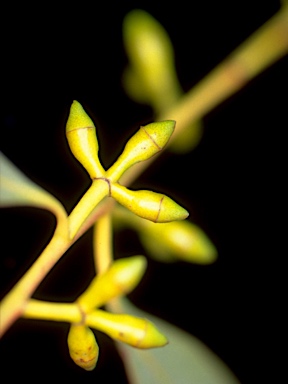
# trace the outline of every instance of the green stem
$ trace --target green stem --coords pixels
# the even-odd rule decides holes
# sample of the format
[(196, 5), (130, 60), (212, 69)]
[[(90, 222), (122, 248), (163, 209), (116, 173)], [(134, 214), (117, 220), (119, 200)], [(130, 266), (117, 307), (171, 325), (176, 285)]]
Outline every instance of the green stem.
[(65, 252), (71, 245), (72, 243), (66, 236), (64, 237), (59, 234), (56, 229), (55, 234), (48, 245), (30, 268), (15, 285), (11, 290), (4, 298), (1, 303), (0, 338), (19, 316), (21, 316), (28, 301), (31, 296), (40, 283)]
[(58, 303), (41, 301), (33, 299), (30, 299), (25, 308), (22, 316), (25, 318), (40, 319), (44, 320), (57, 321), (63, 321), (73, 323), (80, 323), (84, 320), (82, 314), (76, 303)]
[(78, 237), (76, 235), (83, 222), (96, 205), (110, 192), (107, 183), (103, 180), (95, 180), (92, 185), (79, 202), (74, 209), (68, 219), (70, 234), (70, 239), (67, 233), (67, 221), (63, 224), (61, 219), (57, 222), (57, 226), (54, 234), (51, 240), (44, 250), (27, 272), (21, 278), (4, 298), (1, 303), (0, 338), (7, 330), (22, 314), (30, 298), (37, 287), (47, 274), (74, 242)]
[(112, 236), (111, 212), (109, 212), (99, 218), (97, 222), (94, 227), (93, 243), (95, 266), (96, 270), (99, 275), (105, 272), (113, 262)]
[(89, 216), (94, 209), (100, 202), (103, 198), (109, 195), (109, 187), (108, 180), (104, 179), (95, 179), (90, 187), (75, 207), (71, 213), (68, 219), (69, 225), (69, 234), (71, 239), (73, 239), (82, 225)]

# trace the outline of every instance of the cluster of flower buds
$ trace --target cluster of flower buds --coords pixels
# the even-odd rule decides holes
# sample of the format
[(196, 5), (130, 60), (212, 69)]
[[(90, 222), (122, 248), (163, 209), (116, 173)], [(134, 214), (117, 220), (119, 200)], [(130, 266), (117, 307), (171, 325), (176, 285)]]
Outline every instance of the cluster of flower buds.
[(142, 256), (135, 256), (116, 260), (107, 271), (95, 277), (86, 290), (77, 300), (77, 304), (83, 316), (83, 321), (79, 324), (72, 324), (68, 336), (68, 345), (70, 356), (77, 365), (86, 370), (92, 370), (96, 365), (99, 353), (99, 349), (93, 332), (90, 327), (105, 333), (115, 340), (120, 341), (135, 347), (144, 349), (149, 348), (161, 347), (167, 344), (167, 339), (149, 320), (124, 314), (109, 313), (98, 308), (115, 298), (131, 292), (141, 279), (146, 269), (146, 259)]
[[(166, 195), (147, 190), (133, 191), (120, 184), (119, 180), (126, 171), (138, 162), (144, 161), (161, 151), (167, 143), (175, 128), (175, 121), (169, 120), (156, 123), (152, 123), (140, 128), (128, 141), (122, 153), (111, 167), (106, 171), (101, 164), (98, 155), (99, 147), (96, 134), (96, 129), (92, 121), (78, 102), (74, 101), (72, 105), (66, 128), (67, 139), (72, 152), (76, 158), (84, 167), (92, 179), (92, 184), (69, 216), (69, 229), (70, 237), (74, 238), (82, 224), (101, 200), (107, 196), (111, 197), (133, 213), (149, 222), (166, 223), (177, 220), (183, 220), (188, 216), (188, 212)], [(114, 339), (138, 348), (148, 348), (164, 346), (167, 342), (166, 337), (147, 319), (139, 318), (126, 314), (109, 313), (100, 309), (98, 309), (113, 299), (128, 293), (138, 284), (143, 275), (146, 268), (146, 259), (140, 255), (115, 261), (106, 271), (96, 276), (83, 294), (79, 296), (76, 303), (83, 317), (81, 322), (71, 326), (68, 338), (68, 345), (71, 356), (75, 363), (87, 370), (93, 369), (97, 362), (99, 350), (94, 334), (90, 328), (104, 332)]]
[(174, 131), (175, 121), (168, 120), (157, 123), (152, 123), (140, 128), (130, 139), (127, 143), (122, 153), (113, 165), (106, 172), (99, 161), (98, 152), (98, 144), (95, 127), (92, 121), (78, 102), (74, 101), (72, 105), (66, 128), (66, 133), (70, 147), (74, 155), (87, 171), (92, 179), (92, 185), (77, 205), (75, 209), (71, 214), (69, 218), (70, 232), (70, 237), (73, 238), (85, 220), (101, 200), (106, 196), (110, 196), (140, 217), (156, 222), (166, 222), (185, 219), (188, 215), (187, 210), (182, 207), (165, 195), (149, 191), (133, 191), (119, 184), (119, 180), (125, 171), (137, 163), (148, 159), (163, 149)]

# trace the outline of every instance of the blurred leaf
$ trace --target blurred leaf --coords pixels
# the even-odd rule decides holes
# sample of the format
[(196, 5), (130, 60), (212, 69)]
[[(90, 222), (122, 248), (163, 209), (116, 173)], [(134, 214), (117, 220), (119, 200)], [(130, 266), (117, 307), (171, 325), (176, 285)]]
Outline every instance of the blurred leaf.
[(0, 171), (1, 169), (0, 178), (0, 207), (27, 206), (33, 206), (49, 210), (54, 213), (58, 220), (58, 222), (60, 219), (63, 225), (65, 221), (68, 230), (68, 224), (66, 211), (60, 202), (53, 196), (50, 193), (43, 189), (31, 180), (18, 169), (4, 154), (0, 152)]
[(126, 299), (121, 299), (120, 304), (122, 310), (135, 316), (145, 317), (152, 321), (159, 330), (165, 334), (169, 341), (169, 344), (162, 348), (143, 350), (133, 348), (121, 343), (117, 343), (117, 347), (123, 359), (127, 374), (131, 384), (152, 384), (156, 383), (175, 384), (240, 384), (238, 380), (226, 365), (207, 347), (199, 340), (186, 332), (160, 319), (140, 310), (133, 305)]

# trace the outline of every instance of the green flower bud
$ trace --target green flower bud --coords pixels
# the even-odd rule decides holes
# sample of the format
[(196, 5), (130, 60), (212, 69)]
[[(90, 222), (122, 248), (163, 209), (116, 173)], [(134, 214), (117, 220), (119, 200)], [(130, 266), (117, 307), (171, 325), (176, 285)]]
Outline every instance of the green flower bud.
[(95, 338), (94, 334), (91, 329), (84, 325), (72, 324), (71, 325), (68, 336), (68, 346), (70, 355), (72, 359), (77, 365), (86, 370), (89, 371), (93, 370), (95, 367), (98, 359), (99, 353), (99, 348)]
[(116, 183), (111, 185), (111, 196), (113, 197), (121, 204), (137, 215), (148, 220), (159, 223), (163, 223), (178, 220), (182, 220), (188, 217), (189, 213), (182, 207), (165, 195), (150, 191), (142, 190), (136, 191), (132, 191), (121, 185)]
[(147, 263), (144, 256), (133, 256), (135, 257), (123, 258), (115, 261), (109, 269), (101, 275), (97, 275), (83, 294), (78, 298), (77, 302), (83, 311), (86, 313), (97, 307), (101, 306), (110, 300), (118, 296), (126, 294), (132, 291), (141, 279), (145, 271)]
[(93, 122), (84, 110), (80, 103), (73, 101), (66, 127), (66, 135), (71, 151), (76, 158), (83, 166), (87, 171), (92, 179), (98, 177), (102, 176), (105, 172), (98, 158), (98, 143), (96, 135), (96, 130)]
[(165, 121), (152, 123), (140, 128), (130, 139), (127, 143), (122, 153), (116, 161), (107, 172), (106, 177), (113, 181), (118, 181), (124, 172), (133, 165), (138, 162), (146, 160), (162, 150), (170, 138), (174, 130), (176, 122), (172, 120)]
[(123, 38), (127, 53), (131, 63), (130, 73), (128, 77), (124, 77), (124, 84), (130, 94), (139, 99), (139, 93), (141, 90), (144, 95), (143, 99), (149, 100), (155, 109), (159, 111), (174, 103), (182, 91), (178, 81), (175, 69), (173, 47), (168, 35), (163, 26), (147, 12), (140, 10), (134, 10), (128, 14), (124, 20), (123, 29)]
[(153, 257), (159, 260), (170, 262), (168, 261), (182, 260), (199, 264), (209, 264), (214, 262), (217, 257), (217, 251), (215, 247), (203, 231), (196, 225), (188, 221), (175, 222), (160, 224), (162, 223), (154, 223), (146, 221), (142, 221), (139, 225), (139, 235), (142, 242), (145, 247)]
[(134, 347), (142, 349), (161, 347), (167, 344), (167, 339), (148, 319), (140, 318), (125, 314), (117, 314), (105, 312), (106, 311), (96, 310), (89, 314), (86, 318), (88, 325), (105, 333), (114, 339), (128, 344)]

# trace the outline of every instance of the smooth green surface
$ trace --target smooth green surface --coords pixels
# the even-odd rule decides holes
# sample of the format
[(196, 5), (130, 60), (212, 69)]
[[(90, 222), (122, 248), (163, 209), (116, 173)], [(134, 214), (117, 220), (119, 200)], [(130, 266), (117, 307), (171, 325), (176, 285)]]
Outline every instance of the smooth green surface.
[(0, 152), (0, 164), (1, 168), (0, 177), (0, 207), (27, 206), (32, 206), (51, 211), (57, 217), (57, 225), (58, 231), (62, 231), (62, 235), (64, 236), (68, 234), (68, 218), (65, 209), (59, 200), (31, 180), (14, 165), (4, 154)]
[(38, 206), (45, 208), (54, 212), (64, 211), (64, 208), (60, 202), (52, 195), (31, 180), (21, 171), (0, 151), (0, 165), (1, 169), (0, 176), (0, 206), (5, 207), (21, 205)]
[(226, 365), (206, 346), (201, 341), (184, 331), (160, 319), (138, 309), (127, 300), (121, 299), (121, 309), (127, 313), (137, 316), (145, 317), (152, 321), (159, 330), (168, 338), (169, 344), (161, 348), (147, 350), (143, 351), (118, 343), (116, 344), (123, 358), (126, 370), (131, 384), (152, 384), (156, 383), (175, 384), (240, 384), (238, 380)]

